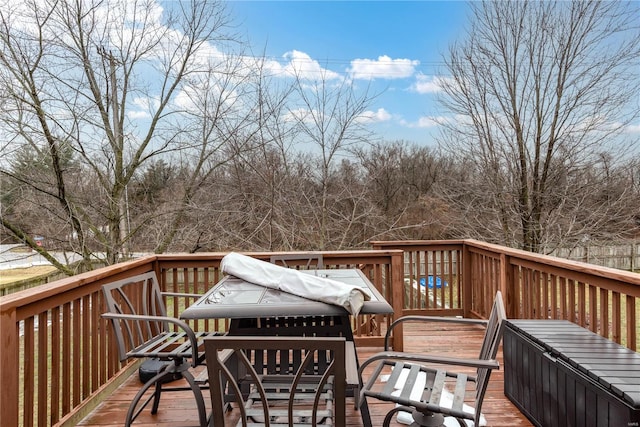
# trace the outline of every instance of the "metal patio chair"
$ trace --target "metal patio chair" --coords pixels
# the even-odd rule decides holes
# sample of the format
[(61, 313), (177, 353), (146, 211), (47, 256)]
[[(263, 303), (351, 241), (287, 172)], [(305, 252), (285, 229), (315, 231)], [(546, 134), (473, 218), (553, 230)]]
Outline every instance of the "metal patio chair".
[[(313, 427), (321, 425), (346, 426), (345, 401), (345, 337), (306, 337), (220, 336), (204, 340), (212, 406), (212, 425), (218, 427), (225, 426), (225, 412), (238, 407), (240, 419), (230, 417), (234, 426), (282, 426)], [(278, 352), (278, 356), (265, 361), (262, 356), (263, 352)]]
[[(482, 403), (492, 370), (500, 367), (495, 359), (502, 336), (506, 315), (501, 293), (497, 292), (489, 319), (485, 320), (424, 316), (405, 316), (398, 319), (390, 325), (385, 338), (385, 351), (376, 354), (361, 364), (359, 371), (363, 384), (359, 394), (359, 404), (370, 398), (396, 403), (396, 407), (386, 415), (383, 426), (388, 426), (394, 414), (400, 413), (404, 416), (411, 414), (407, 423), (413, 426), (443, 426), (445, 416), (455, 418), (461, 426), (466, 427), (465, 420), (472, 420), (475, 426), (480, 425)], [(432, 355), (388, 351), (388, 343), (391, 332), (395, 326), (405, 322), (445, 322), (487, 326), (478, 359), (461, 359)], [(470, 369), (459, 372), (455, 370), (449, 370), (452, 366), (473, 368), (474, 374), (466, 374)], [(473, 390), (473, 407), (464, 403), (468, 392)], [(373, 370), (367, 379), (363, 378), (365, 369), (373, 365)]]
[[(163, 296), (195, 296), (190, 294), (181, 294), (161, 293), (155, 272), (149, 272), (107, 284), (102, 287), (106, 311), (101, 317), (109, 320), (115, 337), (121, 362), (134, 358), (152, 359), (159, 361), (160, 369), (147, 380), (131, 402), (124, 426), (129, 426), (153, 398), (151, 414), (157, 414), (161, 392), (191, 390), (195, 397), (201, 426), (206, 426), (208, 421), (201, 389), (206, 387), (195, 380), (189, 369), (203, 364), (205, 358), (203, 343), (203, 339), (218, 334), (206, 332), (194, 332), (189, 325), (178, 319), (167, 316)], [(170, 386), (166, 384), (179, 379), (185, 379), (189, 386)], [(138, 407), (141, 400), (151, 387), (155, 388), (152, 394)]]

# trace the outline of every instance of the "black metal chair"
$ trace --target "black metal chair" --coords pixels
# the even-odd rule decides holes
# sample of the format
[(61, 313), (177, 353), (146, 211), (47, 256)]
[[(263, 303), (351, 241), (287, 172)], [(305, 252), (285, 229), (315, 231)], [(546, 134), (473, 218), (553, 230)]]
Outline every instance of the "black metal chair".
[[(163, 297), (167, 295), (161, 292), (155, 272), (149, 272), (107, 284), (102, 287), (106, 312), (101, 316), (111, 322), (121, 363), (132, 358), (148, 358), (160, 361), (158, 372), (147, 380), (131, 402), (124, 426), (129, 426), (153, 398), (152, 415), (157, 413), (162, 391), (178, 391), (191, 390), (194, 395), (199, 415), (200, 425), (204, 427), (208, 423), (204, 400), (201, 389), (207, 386), (196, 381), (189, 369), (203, 364), (205, 357), (204, 352), (203, 339), (218, 334), (206, 332), (194, 332), (185, 322), (172, 317), (168, 317)], [(169, 386), (165, 384), (180, 379), (185, 379), (189, 386)], [(151, 387), (155, 387), (153, 393), (138, 407), (141, 400)], [(171, 296), (193, 296), (189, 294), (167, 294)]]
[[(398, 319), (390, 325), (385, 338), (385, 350), (369, 358), (360, 366), (359, 375), (363, 377), (365, 369), (373, 364), (373, 371), (364, 382), (358, 398), (361, 405), (369, 397), (396, 403), (396, 407), (386, 415), (383, 426), (388, 426), (394, 414), (407, 411), (412, 417), (413, 426), (443, 426), (445, 416), (455, 418), (461, 426), (466, 427), (465, 420), (472, 420), (475, 426), (480, 425), (482, 403), (492, 370), (500, 367), (495, 359), (502, 336), (506, 315), (501, 293), (497, 292), (490, 315), (488, 320), (424, 316), (405, 316)], [(444, 322), (476, 325), (481, 324), (487, 327), (478, 359), (461, 359), (450, 357), (389, 351), (388, 341), (393, 328), (404, 322)], [(474, 374), (449, 370), (451, 366), (472, 368)], [(474, 406), (466, 405), (467, 392), (473, 390)]]
[[(324, 269), (323, 254), (312, 252), (304, 253), (287, 254), (279, 255), (274, 255), (270, 257), (270, 262), (276, 264), (291, 268), (316, 269)], [(303, 262), (306, 261), (306, 264)]]
[[(346, 426), (345, 399), (346, 376), (345, 371), (345, 337), (304, 337), (222, 336), (204, 340), (212, 406), (212, 425), (216, 427), (225, 426), (225, 412), (231, 408), (229, 404), (239, 409), (239, 422), (235, 416), (232, 425), (314, 427), (318, 425)], [(280, 355), (265, 362), (262, 356), (264, 352)]]

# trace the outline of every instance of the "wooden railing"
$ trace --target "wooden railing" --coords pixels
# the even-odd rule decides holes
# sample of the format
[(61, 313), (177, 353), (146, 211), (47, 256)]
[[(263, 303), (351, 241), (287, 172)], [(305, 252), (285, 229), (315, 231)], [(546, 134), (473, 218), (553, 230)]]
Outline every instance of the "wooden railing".
[[(466, 317), (486, 317), (491, 306), (491, 301), (496, 291), (501, 290), (505, 298), (508, 317), (532, 319), (566, 319), (636, 351), (638, 347), (640, 304), (640, 274), (516, 250), (473, 240), (455, 241), (414, 241), (372, 242), (373, 249), (402, 249), (405, 254), (405, 278), (413, 279), (429, 275), (447, 279), (450, 290), (433, 288), (428, 307), (416, 307), (409, 301), (404, 302), (402, 315), (417, 312), (460, 314)], [(443, 303), (450, 306), (441, 307)]]
[[(165, 255), (149, 256), (60, 280), (0, 298), (0, 424), (10, 426), (26, 426), (75, 425), (102, 400), (103, 396), (110, 394), (137, 369), (138, 363), (120, 363), (110, 329), (101, 316), (104, 311), (101, 290), (103, 284), (145, 272), (155, 271), (164, 290), (176, 290), (188, 292), (203, 292), (218, 281), (221, 274), (219, 267), (223, 254), (199, 254), (195, 255)], [(401, 286), (396, 284), (402, 281), (402, 252), (397, 250), (324, 252), (324, 263), (332, 268), (361, 268), (397, 311), (401, 309)], [(375, 319), (364, 317), (354, 324), (357, 345), (381, 345), (383, 339), (380, 330), (374, 327), (383, 323), (381, 318)], [(206, 324), (193, 322), (194, 328), (217, 328), (224, 331), (227, 324), (224, 320)], [(266, 260), (272, 253), (258, 253), (250, 255)], [(171, 315), (179, 316), (180, 307), (173, 304)], [(402, 345), (399, 335), (394, 345)]]
[[(640, 303), (640, 275), (511, 249), (472, 240), (426, 241), (373, 242), (371, 251), (323, 252), (324, 262), (329, 268), (361, 268), (394, 308), (394, 317), (406, 314), (462, 315), (466, 317), (487, 317), (495, 291), (501, 290), (505, 297), (508, 316), (512, 318), (557, 318), (568, 319), (637, 351), (637, 320)], [(164, 290), (202, 293), (220, 279), (219, 263), (224, 254), (191, 254), (150, 256), (60, 280), (0, 298), (0, 419), (3, 426), (25, 426), (74, 425), (135, 371), (137, 363), (120, 364), (107, 323), (100, 316), (103, 311), (101, 286), (105, 283), (149, 271), (155, 271)], [(354, 326), (357, 345), (379, 346), (382, 341), (380, 326), (384, 319), (362, 317)], [(226, 330), (228, 324), (224, 320), (192, 323), (193, 328)], [(394, 349), (402, 350), (402, 333), (393, 336)], [(272, 253), (256, 253), (251, 255), (266, 261)], [(173, 305), (171, 315), (179, 316), (180, 306)]]

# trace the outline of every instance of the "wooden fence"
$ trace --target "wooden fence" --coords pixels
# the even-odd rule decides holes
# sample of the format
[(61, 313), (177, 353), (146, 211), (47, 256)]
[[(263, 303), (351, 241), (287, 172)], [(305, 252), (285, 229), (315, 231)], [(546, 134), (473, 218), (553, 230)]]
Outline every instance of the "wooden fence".
[(623, 243), (610, 245), (590, 245), (580, 246), (573, 248), (559, 248), (550, 252), (550, 255), (561, 258), (589, 263), (597, 265), (629, 271), (635, 271), (640, 270), (640, 242), (636, 241), (631, 241)]

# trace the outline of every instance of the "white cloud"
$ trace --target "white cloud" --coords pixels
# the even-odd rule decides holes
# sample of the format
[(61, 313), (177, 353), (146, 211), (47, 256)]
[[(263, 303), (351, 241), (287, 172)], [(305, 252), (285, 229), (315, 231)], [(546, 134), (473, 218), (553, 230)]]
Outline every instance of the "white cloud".
[(315, 80), (332, 80), (342, 78), (339, 74), (322, 67), (319, 62), (313, 59), (306, 53), (295, 50), (283, 54), (283, 58), (288, 62), (283, 66), (275, 61), (271, 61), (266, 64), (275, 75), (291, 76), (297, 76), (302, 79)]
[(640, 124), (636, 125), (630, 125), (626, 127), (625, 132), (626, 133), (640, 133)]
[(391, 119), (391, 114), (383, 108), (380, 108), (376, 111), (367, 111), (363, 113), (359, 116), (357, 120), (362, 123), (375, 123), (387, 121)]
[(443, 116), (421, 116), (417, 122), (403, 122), (403, 124), (410, 128), (432, 128), (451, 121), (451, 119)]
[(313, 119), (312, 111), (304, 108), (299, 108), (294, 110), (291, 110), (283, 116), (283, 120), (287, 122), (309, 122)]
[(263, 69), (266, 75), (271, 76), (287, 76), (285, 68), (280, 62), (274, 59), (264, 58), (262, 59), (250, 58), (251, 66), (255, 66), (255, 64), (259, 64)]
[(154, 111), (158, 108), (160, 103), (158, 98), (141, 97), (137, 97), (133, 100), (133, 104), (142, 109), (150, 111)]
[(441, 91), (444, 83), (450, 83), (450, 79), (443, 77), (433, 76), (429, 76), (422, 74), (417, 74), (415, 82), (410, 89), (420, 94), (435, 93)]
[(146, 119), (151, 117), (149, 113), (144, 111), (128, 111), (127, 113), (127, 117), (132, 120), (142, 119)]
[(132, 108), (134, 107), (138, 110), (132, 110), (127, 111), (127, 117), (133, 120), (138, 119), (145, 119), (150, 118), (153, 113), (159, 108), (159, 101), (157, 98), (143, 97), (137, 97), (132, 100)]
[(179, 108), (189, 111), (193, 111), (197, 110), (196, 102), (195, 104), (194, 99), (195, 96), (196, 98), (198, 89), (196, 85), (192, 85), (188, 86), (186, 85), (182, 90), (178, 92), (173, 101), (175, 105)]
[(386, 55), (379, 56), (377, 60), (365, 59), (356, 59), (351, 62), (351, 67), (347, 70), (353, 79), (393, 79), (406, 78), (412, 76), (415, 71), (415, 67), (419, 65), (419, 60), (401, 59), (393, 59)]

